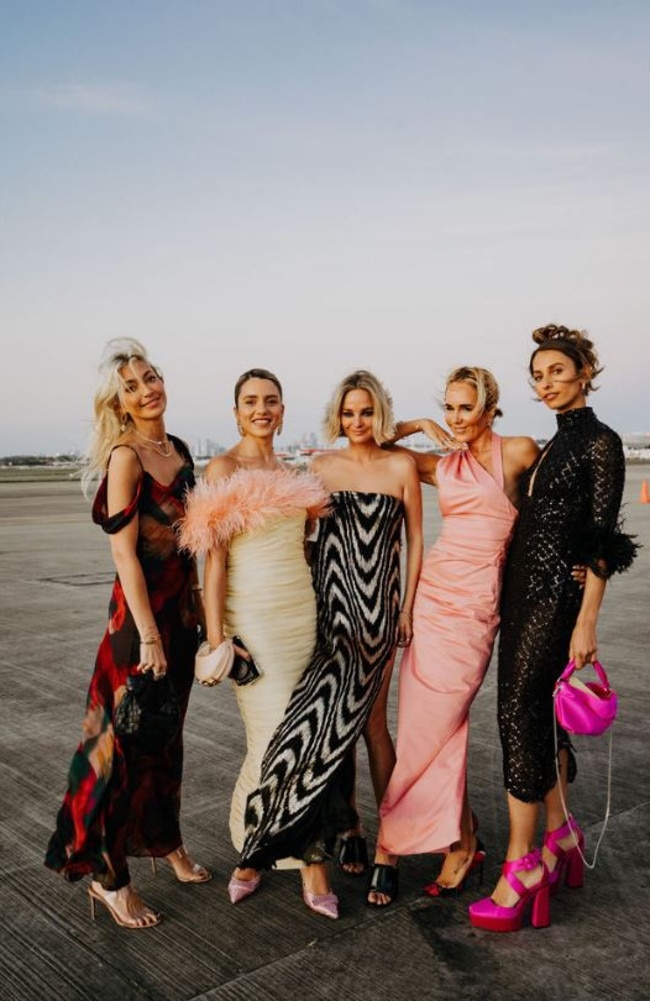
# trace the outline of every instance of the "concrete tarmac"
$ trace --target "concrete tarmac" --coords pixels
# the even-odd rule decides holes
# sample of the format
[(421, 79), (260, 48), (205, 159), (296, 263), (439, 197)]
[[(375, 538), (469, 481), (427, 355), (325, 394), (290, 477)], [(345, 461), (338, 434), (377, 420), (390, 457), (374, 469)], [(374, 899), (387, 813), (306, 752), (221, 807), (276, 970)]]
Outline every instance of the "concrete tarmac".
[[(85, 882), (70, 885), (43, 867), (43, 855), (64, 790), (69, 761), (80, 734), (86, 689), (105, 622), (112, 572), (107, 538), (93, 523), (77, 482), (0, 483), (0, 750), (0, 1000), (92, 999), (96, 1001), (243, 1001), (419, 999), (643, 1000), (650, 995), (650, 893), (648, 725), (650, 714), (648, 597), (650, 577), (650, 505), (639, 504), (641, 481), (650, 479), (650, 466), (629, 466), (626, 493), (626, 526), (645, 545), (632, 571), (613, 580), (607, 591), (599, 632), (601, 657), (620, 696), (620, 714), (613, 731), (612, 816), (595, 866), (581, 891), (562, 890), (553, 900), (551, 928), (499, 935), (471, 929), (466, 904), (492, 889), (505, 849), (507, 828), (495, 714), (495, 672), (493, 663), (472, 711), (470, 791), (488, 853), (484, 886), (471, 885), (462, 897), (434, 901), (422, 893), (422, 885), (437, 874), (439, 860), (422, 856), (402, 861), (400, 898), (386, 910), (365, 907), (364, 881), (333, 870), (333, 883), (342, 904), (338, 923), (313, 915), (301, 902), (296, 872), (266, 873), (261, 891), (240, 906), (231, 907), (224, 888), (235, 860), (227, 829), (229, 800), (244, 748), (243, 730), (229, 687), (193, 690), (187, 721), (183, 817), (184, 839), (192, 854), (215, 872), (213, 882), (199, 886), (179, 885), (163, 863), (155, 876), (144, 859), (133, 860), (132, 879), (144, 897), (166, 914), (159, 928), (137, 932), (117, 928), (103, 909), (91, 922)], [(606, 806), (607, 738), (576, 738), (580, 765), (571, 805), (586, 832), (588, 853), (593, 852)], [(359, 805), (372, 847), (377, 824), (364, 751), (359, 749)], [(426, 496), (426, 531), (431, 543), (438, 523), (433, 490)], [(388, 715), (394, 732), (396, 708), (394, 684)]]

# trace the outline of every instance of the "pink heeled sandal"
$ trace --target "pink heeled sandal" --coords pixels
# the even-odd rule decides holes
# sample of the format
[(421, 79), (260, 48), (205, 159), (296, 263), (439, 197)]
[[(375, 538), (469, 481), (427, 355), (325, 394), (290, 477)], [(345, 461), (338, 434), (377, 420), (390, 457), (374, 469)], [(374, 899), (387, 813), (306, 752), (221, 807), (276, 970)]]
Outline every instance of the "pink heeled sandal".
[[(490, 897), (483, 898), (469, 906), (470, 921), (474, 927), (497, 932), (506, 932), (519, 930), (522, 926), (525, 912), (529, 902), (531, 906), (531, 925), (536, 928), (543, 928), (550, 925), (550, 888), (548, 871), (542, 860), (540, 849), (535, 849), (522, 858), (504, 863), (502, 873), (508, 883), (520, 898), (513, 907), (504, 907), (499, 905)], [(516, 875), (519, 872), (530, 871), (542, 865), (542, 875), (537, 883), (529, 887), (525, 886)]]
[[(560, 886), (563, 876), (567, 887), (574, 889), (581, 888), (584, 883), (584, 862), (582, 853), (584, 849), (584, 834), (572, 815), (569, 815), (568, 821), (559, 828), (545, 833), (543, 846), (558, 860), (554, 870), (549, 870), (549, 881), (551, 893), (556, 893)], [(569, 848), (562, 848), (558, 842), (573, 834), (574, 842)]]

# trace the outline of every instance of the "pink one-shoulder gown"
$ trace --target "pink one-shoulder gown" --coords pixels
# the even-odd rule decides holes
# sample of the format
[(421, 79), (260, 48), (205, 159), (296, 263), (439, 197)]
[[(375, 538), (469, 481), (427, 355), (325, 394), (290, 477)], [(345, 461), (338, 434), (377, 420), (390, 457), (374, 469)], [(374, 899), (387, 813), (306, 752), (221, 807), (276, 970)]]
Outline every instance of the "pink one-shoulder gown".
[(460, 838), (460, 825), (466, 779), (469, 710), (489, 663), (499, 622), (499, 596), (506, 553), (517, 512), (503, 490), (503, 466), (500, 435), (492, 434), (492, 475), (467, 450), (442, 457), (436, 469), (442, 524), (440, 535), (424, 561), (414, 604), (412, 644), (404, 652), (400, 670), (397, 745), (397, 762), (380, 808), (379, 846), (390, 854), (405, 855), (445, 851)]

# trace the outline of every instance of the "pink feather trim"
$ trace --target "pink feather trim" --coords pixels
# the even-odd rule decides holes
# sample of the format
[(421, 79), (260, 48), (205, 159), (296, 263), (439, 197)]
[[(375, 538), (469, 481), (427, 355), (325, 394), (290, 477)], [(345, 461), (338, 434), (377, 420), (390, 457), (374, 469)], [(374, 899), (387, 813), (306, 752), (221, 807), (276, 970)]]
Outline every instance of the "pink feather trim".
[(178, 522), (180, 547), (195, 555), (204, 554), (210, 550), (228, 543), (236, 534), (261, 528), (272, 518), (291, 516), (304, 511), (309, 519), (315, 519), (328, 513), (328, 495), (319, 479), (311, 473), (297, 473), (287, 470), (253, 470), (239, 469), (230, 476), (215, 483), (200, 480), (188, 495), (185, 516)]

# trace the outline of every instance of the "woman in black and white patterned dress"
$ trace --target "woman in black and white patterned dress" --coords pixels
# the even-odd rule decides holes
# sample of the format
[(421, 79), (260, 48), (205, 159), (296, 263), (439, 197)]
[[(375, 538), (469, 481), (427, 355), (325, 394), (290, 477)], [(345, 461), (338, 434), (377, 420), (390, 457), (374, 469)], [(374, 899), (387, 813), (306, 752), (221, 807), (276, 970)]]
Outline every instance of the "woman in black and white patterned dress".
[[(368, 372), (357, 371), (339, 384), (328, 409), (325, 428), (330, 440), (347, 437), (347, 447), (318, 456), (312, 467), (331, 495), (331, 514), (320, 521), (312, 555), (312, 570), (317, 599), (317, 647), (312, 661), (292, 694), (287, 710), (265, 753), (259, 787), (248, 799), (241, 866), (259, 869), (272, 866), (276, 860), (291, 855), (313, 862), (330, 859), (337, 835), (356, 830), (358, 819), (353, 803), (355, 742), (376, 716), (374, 737), (368, 739), (376, 795), (381, 798), (395, 759), (385, 722), (385, 699), (396, 647), (411, 642), (411, 613), (422, 556), (421, 491), (415, 462), (407, 453), (386, 451), (379, 446), (394, 434), (391, 401), (382, 384)], [(407, 543), (405, 583), (400, 607), (400, 545), (403, 526)]]

